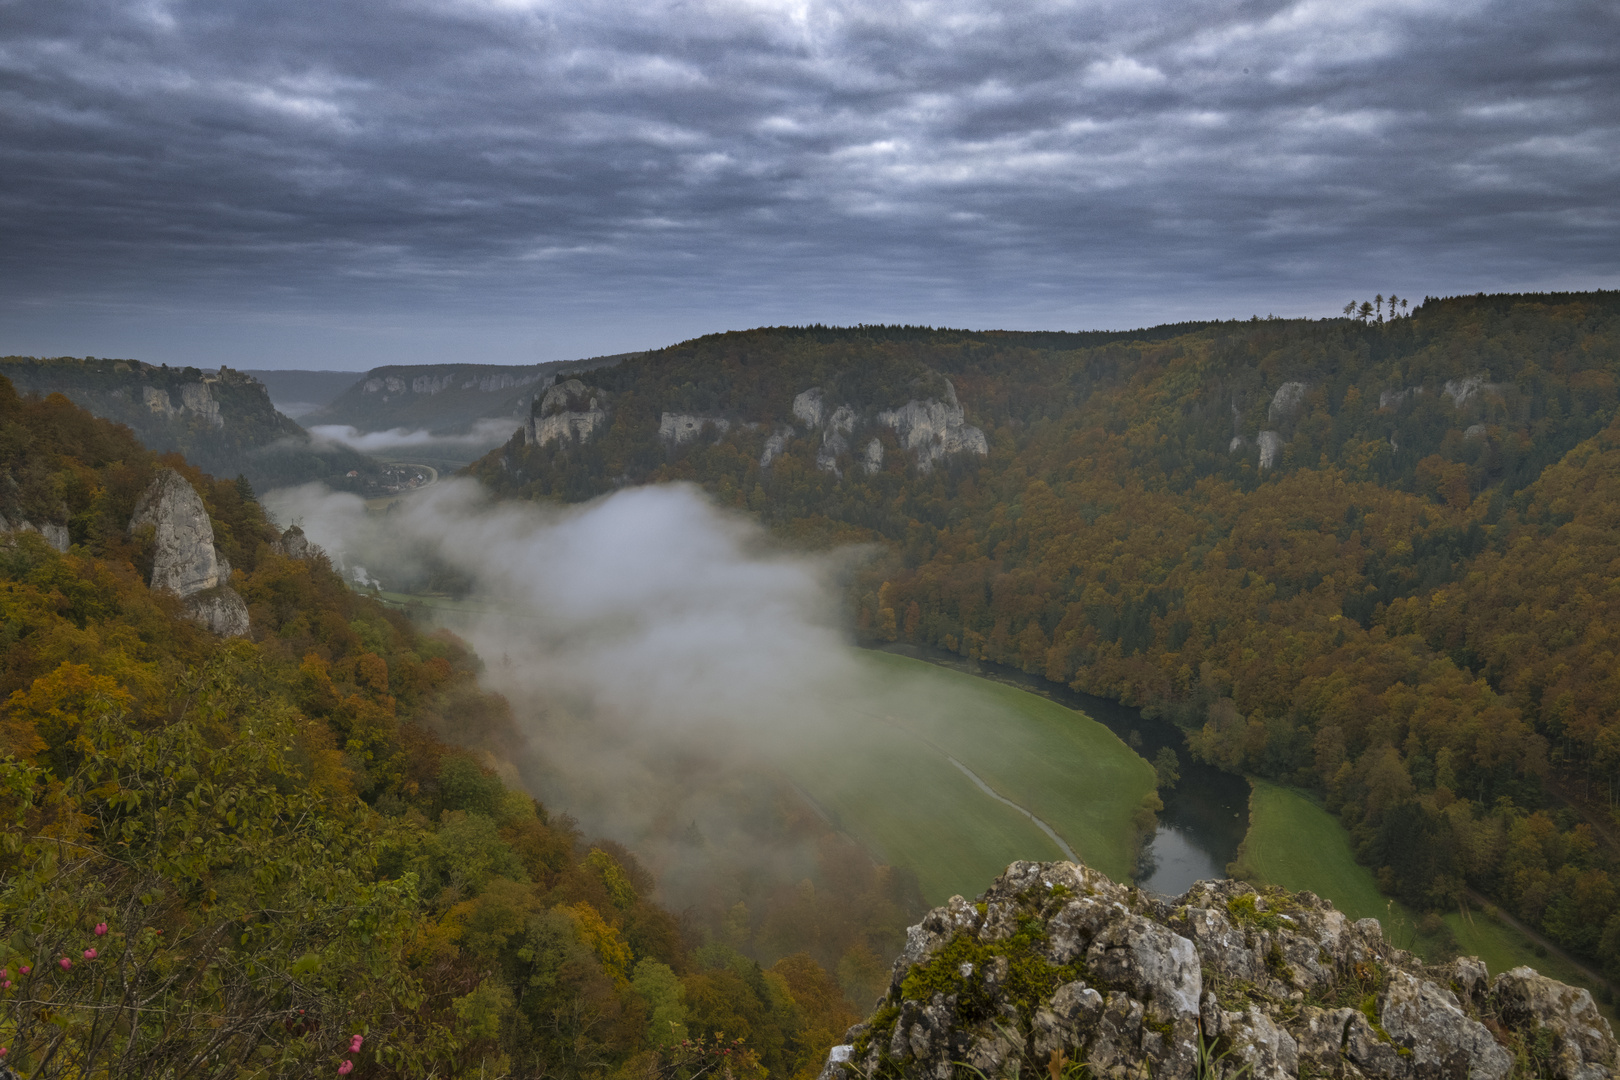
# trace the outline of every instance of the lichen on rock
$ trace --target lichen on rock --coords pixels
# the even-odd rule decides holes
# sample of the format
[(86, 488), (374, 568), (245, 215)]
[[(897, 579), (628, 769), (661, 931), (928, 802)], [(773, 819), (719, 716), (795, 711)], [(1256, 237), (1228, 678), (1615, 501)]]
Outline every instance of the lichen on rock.
[(985, 1078), (1050, 1072), (1056, 1077), (1083, 1065), (1089, 1077), (1246, 1077), (1258, 1080), (1313, 1076), (1454, 1080), (1503, 1080), (1516, 1072), (1572, 1080), (1614, 1077), (1617, 1062), (1616, 1039), (1586, 993), (1520, 968), (1490, 981), (1477, 959), (1432, 968), (1386, 941), (1376, 920), (1352, 922), (1314, 894), (1257, 890), (1239, 881), (1203, 881), (1172, 900), (1121, 885), (1082, 864), (1017, 862), (974, 903), (956, 896), (912, 927), (877, 1010), (831, 1052), (821, 1080), (954, 1080), (975, 1070)]

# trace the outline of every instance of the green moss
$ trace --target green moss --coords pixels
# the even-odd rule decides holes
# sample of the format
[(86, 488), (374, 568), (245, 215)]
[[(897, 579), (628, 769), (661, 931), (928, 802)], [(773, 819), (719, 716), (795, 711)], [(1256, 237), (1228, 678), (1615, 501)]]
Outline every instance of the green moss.
[(1259, 909), (1256, 894), (1246, 893), (1230, 899), (1226, 905), (1227, 913), (1241, 925), (1271, 931), (1279, 930), (1284, 925), (1276, 913), (1269, 910), (1263, 911)]
[(880, 1039), (886, 1044), (901, 1010), (897, 1003), (885, 1003), (876, 1010), (867, 1025), (867, 1030), (857, 1037), (853, 1045), (852, 1060), (859, 1062), (864, 1061), (869, 1053), (873, 1040)]
[(1377, 991), (1364, 995), (1358, 1004), (1358, 1008), (1367, 1020), (1377, 1038), (1381, 1041), (1387, 1043), (1393, 1043), (1393, 1040), (1381, 1023), (1376, 1007)]
[[(901, 985), (901, 999), (929, 1002), (936, 993), (955, 997), (958, 1023), (970, 1025), (995, 1017), (998, 997), (1013, 1003), (1026, 1023), (1059, 986), (1083, 978), (1086, 970), (1081, 962), (1053, 966), (1038, 954), (1046, 938), (1039, 920), (1025, 916), (1015, 934), (1000, 942), (982, 943), (972, 933), (959, 933), (927, 963), (912, 967)], [(1001, 957), (1007, 961), (1007, 974), (996, 995), (985, 984), (985, 972)]]

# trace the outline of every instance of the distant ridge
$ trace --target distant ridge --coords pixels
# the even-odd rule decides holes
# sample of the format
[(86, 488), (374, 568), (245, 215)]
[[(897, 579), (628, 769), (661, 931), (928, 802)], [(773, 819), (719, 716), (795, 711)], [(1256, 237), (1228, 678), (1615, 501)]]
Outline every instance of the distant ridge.
[(96, 416), (129, 426), (144, 446), (159, 453), (178, 452), (195, 465), (219, 477), (245, 476), (256, 490), (320, 480), (339, 490), (367, 491), (381, 481), (381, 468), (376, 461), (352, 449), (316, 443), (299, 424), (276, 410), (264, 385), (246, 373), (223, 366), (216, 370), (148, 364), (134, 359), (0, 357), (0, 371), (22, 395), (59, 393)]
[(558, 376), (614, 365), (637, 352), (575, 360), (517, 366), (490, 364), (385, 365), (355, 376), (349, 387), (320, 409), (307, 415), (306, 422), (312, 425), (347, 425), (365, 433), (395, 429), (422, 430), (436, 436), (460, 436), (472, 433), (481, 421), (511, 419), (513, 431), (523, 424), (535, 394), (550, 386)]

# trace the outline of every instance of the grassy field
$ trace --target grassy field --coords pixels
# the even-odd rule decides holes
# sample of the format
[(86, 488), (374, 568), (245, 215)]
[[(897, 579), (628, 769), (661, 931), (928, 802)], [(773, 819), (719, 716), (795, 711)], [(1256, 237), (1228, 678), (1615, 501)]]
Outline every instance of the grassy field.
[(1292, 891), (1308, 890), (1328, 899), (1351, 919), (1376, 917), (1393, 931), (1396, 924), (1416, 925), (1409, 911), (1381, 894), (1370, 871), (1355, 861), (1348, 832), (1327, 810), (1300, 792), (1256, 779), (1251, 779), (1250, 826), (1236, 861), (1242, 877), (1256, 884), (1274, 884)]
[[(1414, 932), (1418, 921), (1408, 909), (1380, 894), (1371, 871), (1355, 861), (1348, 833), (1328, 811), (1305, 794), (1254, 778), (1249, 831), (1236, 861), (1241, 876), (1255, 884), (1274, 884), (1293, 891), (1308, 890), (1326, 898), (1351, 918), (1379, 917), (1388, 936), (1400, 946), (1424, 953), (1427, 942)], [(1530, 939), (1479, 911), (1466, 916), (1459, 912), (1443, 916), (1461, 954), (1482, 958), (1493, 975), (1521, 965), (1530, 966), (1553, 978), (1597, 992), (1597, 987), (1576, 968), (1554, 956), (1538, 956)]]
[[(1493, 975), (1515, 967), (1528, 965), (1548, 976), (1570, 984), (1587, 988), (1596, 995), (1599, 988), (1578, 969), (1554, 955), (1538, 956), (1531, 941), (1514, 929), (1500, 923), (1484, 912), (1473, 911), (1466, 914), (1460, 912), (1444, 915), (1444, 920), (1457, 942), (1459, 953), (1477, 956), (1483, 960)], [(1605, 1013), (1614, 1019), (1614, 1010), (1604, 1006)]]
[(1038, 696), (926, 663), (884, 653), (864, 653), (859, 657), (885, 686), (904, 687), (904, 692), (881, 695), (873, 710), (850, 717), (839, 757), (827, 762), (785, 762), (788, 773), (843, 828), (885, 859), (914, 869), (930, 902), (939, 903), (952, 894), (975, 895), (1015, 858), (1052, 859), (1063, 857), (1057, 846), (1028, 819), (984, 794), (947, 759), (954, 756), (1002, 795), (1042, 817), (1088, 863), (1122, 881), (1132, 876), (1136, 851), (1133, 818), (1154, 786), (1153, 768), (1099, 723)]

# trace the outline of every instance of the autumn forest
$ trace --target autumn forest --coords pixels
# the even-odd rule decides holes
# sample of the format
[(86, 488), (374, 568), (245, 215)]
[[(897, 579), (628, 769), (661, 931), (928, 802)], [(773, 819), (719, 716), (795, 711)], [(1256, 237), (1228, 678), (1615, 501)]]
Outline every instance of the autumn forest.
[[(691, 480), (800, 545), (878, 542), (880, 551), (849, 582), (851, 618), (868, 641), (908, 640), (1007, 665), (1172, 718), (1205, 761), (1315, 791), (1351, 830), (1358, 854), (1387, 893), (1429, 912), (1487, 898), (1620, 977), (1620, 594), (1614, 587), (1620, 504), (1620, 294), (1592, 293), (1427, 299), (1399, 317), (1197, 324), (1115, 334), (977, 333), (902, 327), (802, 328), (713, 335), (580, 377), (612, 415), (605, 432), (587, 442), (513, 443), (473, 469), (506, 496), (584, 500), (627, 483)], [(874, 428), (881, 467), (824, 456), (802, 432), (762, 465), (762, 448), (811, 386), (867, 414), (938, 394), (942, 375), (987, 440), (986, 455), (960, 454), (923, 470), (893, 430)], [(657, 437), (663, 412), (713, 417), (708, 437), (672, 447)]]

